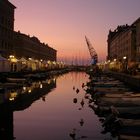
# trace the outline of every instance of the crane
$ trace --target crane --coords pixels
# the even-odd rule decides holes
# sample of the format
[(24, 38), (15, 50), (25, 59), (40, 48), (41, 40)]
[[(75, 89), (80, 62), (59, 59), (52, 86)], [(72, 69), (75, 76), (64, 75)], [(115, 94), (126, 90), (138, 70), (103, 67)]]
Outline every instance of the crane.
[(96, 65), (98, 61), (98, 56), (95, 50), (87, 37), (85, 36), (86, 43), (91, 57), (92, 62), (91, 60), (91, 63), (92, 65)]

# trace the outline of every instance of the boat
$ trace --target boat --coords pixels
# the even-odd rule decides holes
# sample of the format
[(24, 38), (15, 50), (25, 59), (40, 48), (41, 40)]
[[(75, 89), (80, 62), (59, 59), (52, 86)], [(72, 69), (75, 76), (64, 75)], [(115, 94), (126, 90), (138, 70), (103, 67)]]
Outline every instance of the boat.
[(119, 139), (122, 140), (140, 140), (140, 126), (126, 126), (122, 128), (119, 132)]
[(22, 83), (26, 81), (26, 79), (24, 78), (7, 78), (7, 81), (10, 82), (15, 83), (22, 82)]
[(25, 84), (21, 83), (17, 82), (19, 83), (0, 83), (0, 88), (5, 89), (5, 88), (8, 89), (15, 88), (19, 88), (23, 86)]
[(122, 118), (118, 118), (122, 123), (123, 126), (140, 126), (140, 119), (137, 119), (131, 118), (132, 119), (128, 118), (130, 119)]
[(135, 115), (139, 114), (140, 116), (140, 106), (129, 106), (125, 107), (114, 107), (118, 110), (119, 114), (131, 115)]
[(140, 136), (135, 136), (123, 134), (120, 134), (119, 136), (119, 140), (140, 140)]
[(121, 106), (140, 106), (140, 93), (126, 92), (122, 93), (114, 94), (113, 93), (107, 94), (103, 94), (100, 96), (96, 96), (96, 103), (102, 105), (106, 105), (110, 106), (108, 105)]

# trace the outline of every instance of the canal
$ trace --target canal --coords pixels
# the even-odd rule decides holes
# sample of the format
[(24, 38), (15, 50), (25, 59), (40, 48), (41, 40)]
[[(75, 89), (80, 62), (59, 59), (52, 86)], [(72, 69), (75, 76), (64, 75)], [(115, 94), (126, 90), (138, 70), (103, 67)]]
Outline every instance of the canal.
[[(60, 76), (54, 77), (45, 81), (32, 83), (32, 86), (24, 87), (15, 93), (13, 92), (9, 98), (10, 102), (3, 103), (1, 108), (1, 112), (2, 118), (0, 122), (1, 126), (1, 133), (2, 137), (6, 140), (5, 136), (10, 140), (14, 139), (21, 140), (77, 140), (83, 139), (90, 140), (107, 140), (114, 139), (108, 134), (104, 134), (100, 133), (103, 131), (102, 125), (97, 116), (94, 112), (89, 106), (89, 100), (85, 97), (86, 93), (85, 91), (86, 87), (83, 88), (82, 85), (89, 81), (89, 78), (87, 74), (83, 72), (71, 72)], [(4, 127), (5, 133), (2, 132), (2, 126)], [(4, 120), (8, 124), (3, 124)], [(5, 108), (9, 108), (6, 110), (5, 112)], [(77, 88), (79, 91), (76, 92)]]

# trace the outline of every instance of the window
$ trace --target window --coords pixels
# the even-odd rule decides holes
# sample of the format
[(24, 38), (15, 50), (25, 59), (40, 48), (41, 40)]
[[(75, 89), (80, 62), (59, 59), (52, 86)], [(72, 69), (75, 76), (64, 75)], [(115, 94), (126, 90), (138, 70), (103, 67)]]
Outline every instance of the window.
[(140, 47), (137, 47), (137, 53), (140, 53)]

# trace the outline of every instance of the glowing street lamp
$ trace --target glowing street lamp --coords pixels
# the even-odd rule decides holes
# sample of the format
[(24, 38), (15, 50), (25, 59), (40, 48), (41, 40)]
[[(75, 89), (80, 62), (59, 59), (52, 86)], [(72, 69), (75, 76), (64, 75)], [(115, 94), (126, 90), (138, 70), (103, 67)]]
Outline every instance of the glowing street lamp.
[(13, 92), (11, 93), (10, 94), (9, 100), (11, 101), (14, 101), (17, 96), (17, 92)]
[(55, 61), (51, 62), (55, 65), (56, 65), (56, 62)]
[(10, 59), (15, 57), (13, 56), (15, 55), (10, 55), (9, 57)]
[(50, 60), (48, 60), (47, 63), (50, 64), (51, 64)]
[(125, 55), (123, 58), (124, 62), (123, 60), (123, 65), (125, 72), (127, 69), (127, 57)]
[(125, 56), (123, 58), (125, 61), (127, 57)]
[(16, 63), (17, 61), (17, 60), (14, 55), (10, 55), (9, 58), (9, 59), (12, 63)]
[(18, 61), (15, 57), (14, 55), (10, 55), (9, 58), (9, 59), (11, 63), (11, 71), (17, 71), (17, 61)]

